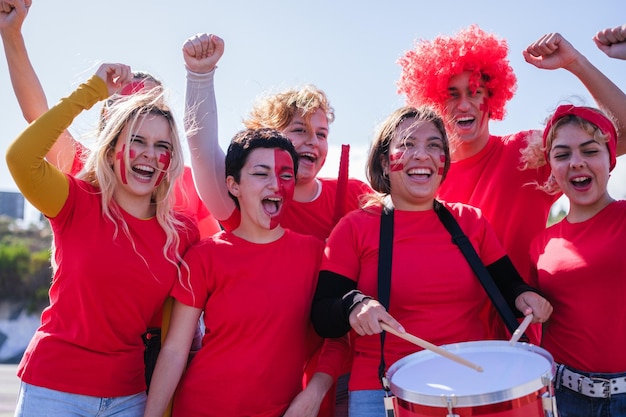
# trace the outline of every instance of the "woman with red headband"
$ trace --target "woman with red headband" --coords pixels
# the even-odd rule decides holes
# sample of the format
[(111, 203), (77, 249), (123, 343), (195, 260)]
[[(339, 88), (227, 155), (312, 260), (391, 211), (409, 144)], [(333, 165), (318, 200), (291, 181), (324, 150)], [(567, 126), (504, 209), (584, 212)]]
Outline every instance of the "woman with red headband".
[(601, 112), (592, 108), (560, 105), (548, 122), (543, 135), (546, 159), (551, 169), (550, 179), (541, 187), (549, 194), (562, 192), (569, 198), (570, 208), (566, 218), (541, 233), (533, 240), (530, 251), (531, 269), (531, 284), (540, 290), (553, 305), (555, 311), (544, 327), (542, 344), (553, 356), (558, 365), (555, 381), (557, 405), (561, 417), (614, 416), (626, 416), (626, 335), (626, 309), (623, 298), (626, 293), (626, 263), (623, 258), (623, 249), (626, 245), (626, 201), (617, 201), (608, 194), (607, 185), (610, 174), (616, 163), (617, 134), (613, 123)]

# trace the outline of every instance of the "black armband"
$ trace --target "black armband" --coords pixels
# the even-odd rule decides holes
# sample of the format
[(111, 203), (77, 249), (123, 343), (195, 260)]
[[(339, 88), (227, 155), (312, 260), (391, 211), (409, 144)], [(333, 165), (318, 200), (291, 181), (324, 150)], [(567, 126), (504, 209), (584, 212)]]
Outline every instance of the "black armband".
[(514, 313), (518, 318), (523, 317), (523, 314), (519, 311), (515, 305), (515, 301), (518, 296), (524, 292), (530, 291), (539, 293), (539, 291), (525, 283), (508, 256), (504, 256), (495, 262), (487, 266), (486, 267), (503, 296)]
[(346, 317), (348, 317), (352, 311), (356, 306), (358, 304), (368, 299), (372, 299), (372, 297), (366, 295), (355, 289), (349, 292), (342, 297), (342, 303), (346, 312)]
[(314, 328), (321, 337), (331, 338), (340, 337), (346, 334), (351, 329), (348, 318), (349, 312), (344, 303), (352, 304), (352, 296), (345, 300), (346, 296), (356, 290), (356, 282), (343, 276), (329, 271), (324, 270), (320, 272), (318, 282), (311, 309), (311, 320)]

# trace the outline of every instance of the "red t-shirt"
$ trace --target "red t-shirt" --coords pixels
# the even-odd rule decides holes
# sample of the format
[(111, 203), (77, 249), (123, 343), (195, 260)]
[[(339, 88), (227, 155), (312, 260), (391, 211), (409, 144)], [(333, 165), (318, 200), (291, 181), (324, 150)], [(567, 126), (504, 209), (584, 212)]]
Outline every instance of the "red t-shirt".
[(553, 356), (556, 362), (565, 364), (581, 371), (604, 373), (626, 373), (626, 308), (624, 302), (626, 291), (626, 262), (623, 257), (626, 244), (626, 201), (618, 201), (610, 204), (592, 218), (584, 222), (572, 224), (565, 219), (538, 235), (532, 242), (529, 261), (535, 266), (531, 272), (531, 284), (540, 289), (553, 306), (554, 311), (544, 329), (542, 344)]
[[(394, 214), (393, 260), (389, 313), (403, 325), (408, 332), (438, 345), (491, 338), (491, 324), (479, 318), (490, 303), (489, 298), (466, 260), (433, 210), (415, 212), (396, 210)], [(329, 237), (321, 269), (339, 274), (357, 282), (357, 288), (365, 294), (377, 298), (379, 237), (380, 233), (380, 208), (352, 211), (340, 221)], [(505, 253), (490, 226), (479, 210), (459, 203), (446, 204), (473, 245), (483, 262), (488, 265), (503, 257)], [(349, 386), (349, 390), (362, 390), (381, 389), (377, 373), (380, 360), (380, 335), (353, 337), (354, 358)], [(409, 354), (419, 350), (415, 345), (398, 338), (389, 336), (385, 342), (385, 361), (389, 365)]]
[[(55, 259), (57, 266), (49, 292), (50, 304), (42, 313), (42, 323), (33, 337), (18, 367), (18, 375), (27, 383), (65, 392), (100, 397), (114, 397), (132, 395), (145, 390), (144, 364), (142, 335), (153, 317), (159, 313), (165, 300), (178, 277), (176, 266), (164, 258), (165, 233), (155, 218), (142, 220), (121, 211), (133, 239), (132, 243), (122, 229), (103, 216), (99, 190), (85, 182), (69, 177), (69, 196), (60, 213), (50, 221), (54, 233)], [(199, 238), (196, 230), (189, 221), (189, 233), (180, 233), (181, 241), (179, 252), (183, 253), (190, 244)]]
[(526, 147), (528, 136), (537, 131), (526, 131), (500, 137), (491, 135), (487, 146), (479, 153), (467, 159), (453, 162), (445, 180), (440, 187), (438, 194), (443, 200), (451, 202), (460, 202), (480, 208), (492, 227), (520, 275), (528, 282), (528, 275), (530, 268), (528, 257), (528, 251), (532, 238), (545, 229), (551, 207), (558, 197), (537, 189), (537, 183), (541, 185), (546, 181), (550, 173), (549, 165), (545, 165), (538, 169), (521, 170), (520, 151)]
[(239, 238), (228, 232), (222, 232), (190, 249), (184, 257), (190, 268), (189, 281), (193, 293), (183, 286), (176, 285), (171, 295), (183, 303), (203, 309), (206, 331), (201, 348), (192, 361), (180, 382), (174, 399), (173, 416), (281, 416), (302, 388), (302, 375), (305, 364), (317, 346), (310, 346), (310, 335), (314, 331), (310, 322), (310, 308), (316, 285), (323, 245), (318, 239), (286, 230), (284, 236), (274, 242), (266, 244), (255, 244)]

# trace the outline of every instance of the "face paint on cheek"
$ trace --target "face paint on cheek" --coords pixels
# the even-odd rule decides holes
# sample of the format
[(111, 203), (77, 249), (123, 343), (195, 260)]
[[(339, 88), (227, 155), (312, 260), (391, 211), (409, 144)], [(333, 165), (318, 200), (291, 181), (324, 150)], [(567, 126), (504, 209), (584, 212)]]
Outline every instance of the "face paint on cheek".
[(489, 110), (488, 101), (485, 97), (479, 107), (479, 108), (482, 112), (482, 117), (480, 123), (482, 124), (486, 122), (487, 119), (488, 121), (489, 115)]
[(158, 187), (161, 182), (166, 174), (171, 162), (171, 153), (169, 152), (165, 152), (159, 156), (159, 160), (158, 162), (163, 165), (163, 168), (161, 168), (160, 173), (156, 181), (155, 186), (156, 187)]
[(289, 153), (281, 149), (275, 149), (274, 155), (275, 161), (275, 173), (279, 186), (279, 192), (286, 202), (293, 198), (295, 187), (295, 182), (293, 178), (288, 180), (282, 178), (281, 175), (285, 173), (285, 167), (291, 168), (290, 171), (293, 175), (293, 161)]
[[(275, 165), (275, 173), (278, 184), (278, 193), (282, 198), (282, 204), (280, 209), (275, 216), (272, 216), (270, 220), (270, 228), (273, 229), (279, 225), (283, 214), (293, 197), (295, 189), (295, 181), (293, 177), (293, 161), (290, 155), (287, 151), (280, 149), (275, 149), (274, 153)], [(288, 180), (281, 177), (286, 171), (285, 167), (289, 167), (292, 175), (292, 178)]]
[[(123, 184), (128, 184), (126, 174), (126, 169), (127, 163), (126, 165), (124, 158), (125, 148), (126, 144), (122, 145), (122, 149), (116, 154), (116, 160), (119, 161), (120, 165), (119, 167), (121, 179)], [(130, 150), (129, 153), (130, 158), (134, 158), (134, 151)]]
[(404, 152), (397, 152), (389, 155), (390, 167), (391, 172), (397, 171), (401, 171), (405, 168), (404, 167), (402, 162), (400, 162), (404, 156)]
[(438, 170), (438, 175), (443, 176), (445, 164), (446, 160), (446, 158), (445, 154), (441, 154), (440, 157), (440, 161), (444, 166), (441, 166)]

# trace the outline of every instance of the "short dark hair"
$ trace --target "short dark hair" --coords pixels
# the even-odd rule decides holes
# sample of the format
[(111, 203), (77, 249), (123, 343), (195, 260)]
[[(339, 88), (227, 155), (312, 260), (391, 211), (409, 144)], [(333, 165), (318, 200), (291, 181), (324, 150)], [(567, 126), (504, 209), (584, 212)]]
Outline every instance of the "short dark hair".
[[(256, 148), (281, 149), (287, 151), (291, 156), (294, 166), (294, 175), (297, 176), (299, 157), (291, 141), (282, 133), (276, 129), (268, 128), (260, 128), (258, 129), (248, 129), (238, 132), (233, 138), (228, 148), (225, 160), (225, 177), (232, 176), (238, 184), (241, 177), (241, 170), (246, 163), (249, 155)], [(229, 194), (239, 208), (238, 201), (236, 197), (229, 193)]]

